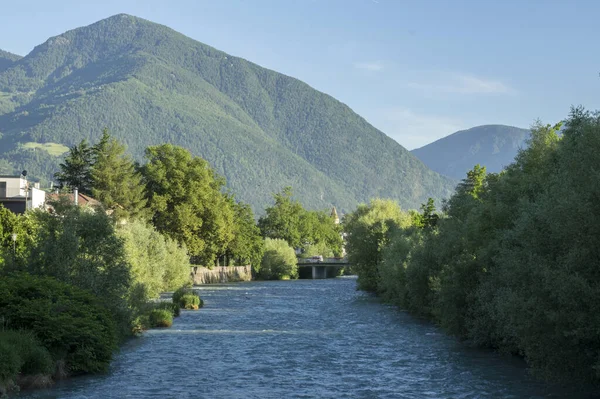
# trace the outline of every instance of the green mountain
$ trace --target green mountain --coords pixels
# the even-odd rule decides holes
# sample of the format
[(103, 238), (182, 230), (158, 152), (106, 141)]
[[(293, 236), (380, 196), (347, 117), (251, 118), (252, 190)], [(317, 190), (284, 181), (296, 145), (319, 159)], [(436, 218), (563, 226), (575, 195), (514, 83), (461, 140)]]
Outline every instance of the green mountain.
[(234, 57), (191, 39), (168, 28), (139, 18), (121, 14), (49, 39), (0, 74), (0, 168), (27, 169), (34, 176), (49, 179), (58, 162), (61, 145), (70, 146), (84, 138), (96, 142), (104, 126), (126, 144), (133, 155), (141, 160), (146, 146), (168, 142), (188, 148), (192, 153), (206, 158), (216, 170), (227, 178), (228, 186), (236, 195), (259, 211), (272, 201), (271, 194), (288, 185), (292, 186), (298, 199), (310, 208), (326, 208), (334, 205), (343, 211), (351, 210), (356, 204), (377, 196), (396, 198), (406, 207), (416, 207), (430, 196), (438, 198), (450, 196), (455, 182), (430, 170), (407, 150), (369, 124), (344, 104), (298, 80), (264, 68), (240, 58)]
[(519, 149), (525, 146), (530, 133), (529, 130), (510, 126), (498, 125), (483, 125), (466, 130), (460, 131), (438, 140), (423, 147), (411, 151), (429, 167), (439, 173), (455, 179), (463, 179), (468, 171), (472, 169), (474, 165), (479, 164), (486, 167), (488, 172), (499, 172), (508, 164), (512, 163)]
[(7, 69), (16, 61), (23, 57), (11, 53), (0, 49), (0, 71), (3, 71)]

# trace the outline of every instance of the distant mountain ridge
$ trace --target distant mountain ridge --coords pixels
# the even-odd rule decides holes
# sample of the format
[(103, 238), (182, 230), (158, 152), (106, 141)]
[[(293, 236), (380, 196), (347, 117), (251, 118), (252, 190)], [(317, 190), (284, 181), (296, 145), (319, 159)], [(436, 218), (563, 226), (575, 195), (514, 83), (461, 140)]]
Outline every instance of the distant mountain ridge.
[(514, 161), (519, 149), (524, 147), (530, 134), (530, 130), (504, 125), (483, 125), (460, 131), (452, 134), (420, 148), (412, 150), (413, 154), (423, 161), (428, 167), (441, 174), (459, 180), (465, 178), (466, 172), (472, 169), (474, 165), (479, 164), (486, 167), (488, 172), (499, 172), (505, 167)]
[(23, 57), (20, 56), (15, 54), (11, 53), (0, 49), (0, 72), (5, 70), (10, 66), (16, 61)]
[(345, 212), (373, 197), (396, 198), (405, 208), (416, 208), (429, 197), (441, 198), (450, 196), (455, 182), (432, 171), (402, 146), (369, 124), (346, 105), (298, 80), (264, 68), (240, 58), (234, 57), (187, 37), (164, 26), (125, 14), (121, 14), (49, 39), (0, 73), (0, 168), (29, 169), (31, 174), (49, 179), (59, 160), (40, 149), (39, 143), (75, 144), (82, 139), (97, 140), (104, 126), (128, 146), (129, 151), (140, 161), (146, 146), (168, 142), (188, 148), (193, 154), (205, 157), (218, 172), (227, 178), (229, 188), (241, 199), (252, 204), (256, 212), (271, 202), (271, 194), (288, 185), (293, 187), (297, 198), (310, 208), (328, 208), (334, 205)]

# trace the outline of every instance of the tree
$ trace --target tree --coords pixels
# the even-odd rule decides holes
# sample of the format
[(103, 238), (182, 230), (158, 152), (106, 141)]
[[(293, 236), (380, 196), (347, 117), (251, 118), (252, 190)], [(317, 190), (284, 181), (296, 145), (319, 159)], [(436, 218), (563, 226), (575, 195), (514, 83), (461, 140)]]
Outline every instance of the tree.
[(225, 254), (228, 245), (233, 239), (234, 212), (229, 202), (221, 191), (225, 183), (224, 179), (216, 174), (204, 159), (192, 156), (188, 150), (168, 144), (148, 148), (145, 153), (148, 161), (141, 169), (146, 187), (146, 196), (151, 213), (151, 220), (157, 230), (184, 245), (197, 262), (207, 265), (214, 264), (218, 256)]
[(59, 164), (60, 172), (54, 173), (61, 186), (67, 186), (71, 188), (77, 188), (82, 193), (91, 194), (92, 184), (91, 169), (93, 162), (94, 153), (93, 148), (89, 146), (85, 139), (78, 144), (71, 147), (63, 163)]
[(260, 218), (258, 222), (259, 227), (263, 236), (274, 239), (283, 239), (294, 248), (299, 248), (304, 244), (302, 238), (301, 224), (305, 211), (301, 204), (296, 200), (292, 200), (292, 188), (288, 186), (284, 188), (281, 192), (274, 195), (275, 204), (273, 206), (266, 208), (266, 215)]
[[(10, 269), (19, 268), (16, 264), (27, 248), (34, 242), (37, 227), (34, 222), (33, 224), (29, 215), (17, 215), (5, 208), (0, 203), (0, 271), (4, 269)], [(16, 234), (15, 239), (13, 239), (13, 234)]]
[(230, 196), (230, 203), (234, 210), (234, 238), (229, 244), (227, 250), (227, 257), (234, 260), (238, 264), (250, 264), (257, 268), (261, 261), (264, 250), (264, 241), (260, 234), (260, 230), (256, 224), (252, 210), (249, 205), (241, 202), (237, 202)]
[(102, 138), (93, 148), (93, 157), (94, 161), (90, 173), (92, 184), (92, 196), (102, 203), (104, 207), (112, 213), (117, 220), (129, 217), (145, 217), (147, 213), (145, 206), (147, 201), (144, 194), (144, 187), (140, 173), (136, 171), (131, 157), (125, 154), (125, 147), (117, 140), (109, 135), (105, 128)]
[(337, 256), (341, 256), (343, 242), (341, 234), (341, 229), (340, 225), (335, 223), (334, 217), (323, 211), (305, 211), (301, 218), (301, 225), (300, 230), (302, 238), (304, 254), (315, 251), (317, 249), (321, 249), (321, 253), (314, 253), (311, 255)]
[(151, 226), (140, 220), (133, 220), (118, 229), (118, 236), (122, 238), (127, 259), (131, 266), (131, 271), (134, 284), (138, 284), (138, 292), (144, 292), (146, 298), (158, 298), (160, 293), (177, 289), (190, 280), (190, 263), (185, 249), (180, 247), (171, 239), (162, 235)]
[(344, 224), (344, 229), (347, 234), (347, 242), (346, 247), (348, 254), (348, 259), (358, 276), (358, 283), (360, 288), (367, 291), (377, 291), (378, 272), (377, 268), (382, 259), (381, 252), (387, 243), (387, 231), (393, 226), (405, 227), (411, 224), (411, 215), (403, 212), (397, 202), (391, 200), (373, 199), (368, 205), (364, 204), (359, 205), (357, 209), (346, 217)]
[(438, 214), (437, 214), (433, 198), (429, 198), (427, 203), (421, 205), (422, 215), (423, 224), (425, 228), (431, 228), (435, 227), (439, 218)]
[(97, 296), (101, 302), (113, 315), (119, 326), (122, 336), (130, 334), (131, 313), (128, 304), (128, 296), (132, 281), (130, 269), (123, 246), (123, 241), (115, 234), (114, 222), (103, 212), (95, 212), (71, 205), (64, 204), (60, 207), (56, 206), (53, 214), (39, 210), (29, 211), (33, 224), (37, 226), (34, 242), (29, 245), (20, 258), (21, 269), (31, 274), (49, 276), (86, 290)]
[(292, 247), (304, 250), (317, 247), (324, 248), (337, 255), (341, 255), (342, 241), (339, 227), (328, 213), (321, 211), (308, 211), (296, 200), (292, 200), (292, 187), (285, 187), (281, 192), (274, 195), (275, 204), (266, 209), (266, 215), (259, 219), (258, 225), (264, 237), (283, 239)]
[(268, 280), (271, 279), (277, 279), (277, 280), (294, 278), (298, 278), (297, 261), (294, 250), (285, 240), (279, 239), (275, 239), (265, 238), (265, 250), (258, 274), (259, 278)]

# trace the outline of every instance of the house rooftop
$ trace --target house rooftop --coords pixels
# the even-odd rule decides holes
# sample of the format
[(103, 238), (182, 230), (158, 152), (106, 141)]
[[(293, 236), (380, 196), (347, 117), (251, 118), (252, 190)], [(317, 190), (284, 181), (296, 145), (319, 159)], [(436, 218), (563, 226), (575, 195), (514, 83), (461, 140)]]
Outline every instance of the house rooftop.
[[(94, 206), (101, 205), (99, 201), (91, 197), (81, 193), (78, 193), (78, 206)], [(46, 195), (47, 200), (58, 200), (59, 198), (66, 197), (72, 202), (74, 202), (74, 193), (52, 193)]]

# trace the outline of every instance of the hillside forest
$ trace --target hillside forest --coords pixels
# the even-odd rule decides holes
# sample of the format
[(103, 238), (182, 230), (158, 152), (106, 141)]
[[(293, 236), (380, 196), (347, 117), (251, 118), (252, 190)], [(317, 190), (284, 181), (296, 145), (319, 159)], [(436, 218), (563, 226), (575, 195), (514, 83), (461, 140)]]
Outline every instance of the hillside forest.
[(6, 57), (0, 65), (0, 173), (9, 174), (26, 169), (46, 187), (69, 148), (83, 140), (94, 143), (102, 137), (98, 127), (107, 127), (137, 162), (143, 162), (146, 148), (166, 143), (182, 147), (209, 162), (216, 172), (227, 179), (227, 187), (259, 215), (270, 204), (271, 194), (287, 186), (293, 186), (298, 199), (309, 209), (337, 208), (345, 213), (375, 195), (395, 198), (407, 207), (415, 208), (429, 197), (440, 199), (450, 195), (456, 182), (432, 171), (402, 146), (371, 125), (346, 105), (298, 80), (223, 52), (185, 36), (165, 26), (129, 15), (119, 14), (90, 25), (72, 30), (48, 39), (24, 57)]

